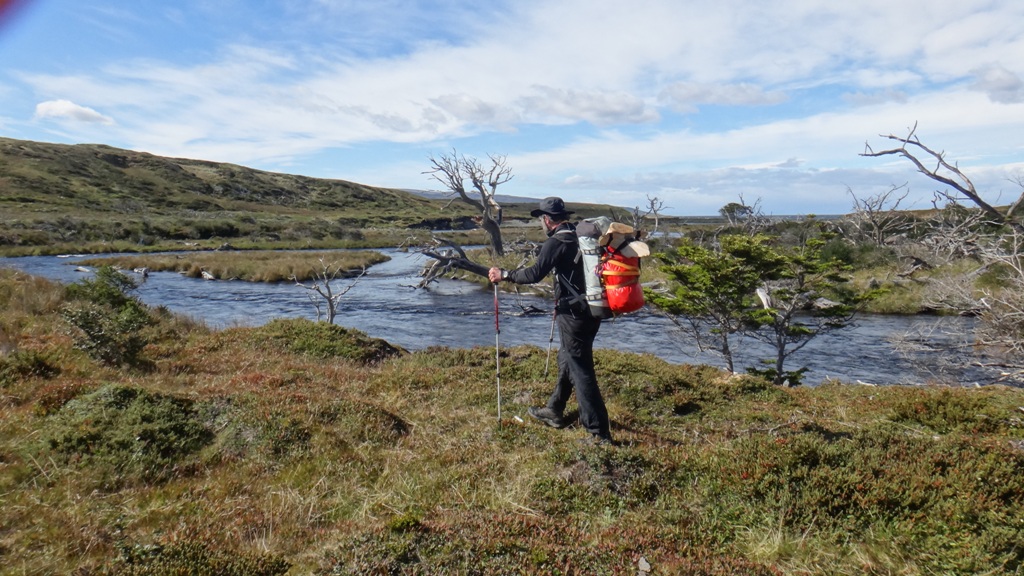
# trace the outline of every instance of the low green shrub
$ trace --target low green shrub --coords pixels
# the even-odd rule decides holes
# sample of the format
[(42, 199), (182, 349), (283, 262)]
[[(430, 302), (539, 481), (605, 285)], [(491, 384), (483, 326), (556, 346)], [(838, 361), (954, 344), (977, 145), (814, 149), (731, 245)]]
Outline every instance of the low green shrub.
[(933, 390), (924, 389), (918, 390), (909, 389), (893, 401), (891, 418), (896, 421), (921, 425), (941, 434), (959, 431), (975, 433), (996, 431), (1001, 424), (998, 417), (990, 412), (989, 407), (984, 398), (970, 390), (943, 389), (937, 393)]
[(223, 460), (238, 460), (252, 458), (271, 463), (275, 460), (305, 454), (309, 449), (312, 433), (304, 418), (281, 407), (267, 407), (255, 397), (243, 397), (209, 402), (200, 407), (201, 419), (211, 428), (218, 430), (214, 449), (216, 458)]
[(329, 575), (398, 574), (468, 574), (491, 575), (517, 574), (530, 575), (571, 574), (604, 575), (636, 574), (643, 558), (652, 574), (684, 574), (690, 576), (774, 576), (778, 573), (768, 566), (723, 554), (660, 534), (635, 520), (605, 528), (567, 518), (483, 512), (461, 514), (458, 518), (400, 516), (381, 529), (365, 531), (326, 553), (317, 574)]
[(360, 444), (367, 443), (385, 445), (392, 445), (408, 434), (411, 428), (410, 424), (399, 416), (380, 407), (364, 402), (345, 399), (322, 404), (313, 408), (316, 421), (337, 436), (349, 442)]
[(60, 368), (48, 354), (35, 350), (18, 350), (6, 356), (0, 356), (0, 387), (6, 387), (21, 379), (32, 377), (45, 378), (52, 378), (60, 373)]
[(69, 301), (60, 308), (61, 315), (73, 329), (71, 333), (77, 347), (101, 362), (114, 366), (124, 365), (137, 366), (142, 364), (141, 352), (147, 343), (141, 331), (153, 322), (147, 307), (129, 292), (137, 287), (136, 281), (110, 267), (105, 266), (97, 269), (95, 278), (69, 285), (66, 292)]
[(383, 340), (369, 337), (357, 330), (345, 328), (332, 324), (301, 319), (276, 319), (252, 331), (251, 337), (257, 345), (270, 345), (280, 346), (291, 352), (322, 358), (345, 358), (364, 363), (378, 362), (402, 353), (401, 349)]
[(222, 550), (214, 550), (202, 542), (187, 541), (163, 545), (123, 545), (117, 558), (99, 573), (105, 576), (151, 576), (184, 575), (251, 576), (284, 576), (292, 565), (277, 555), (262, 553), (244, 553)]
[(173, 476), (177, 466), (211, 442), (213, 436), (200, 419), (191, 401), (124, 386), (107, 385), (93, 392), (70, 400), (55, 414), (47, 419), (42, 428), (42, 450), (63, 463), (97, 471), (102, 485), (115, 488), (123, 482), (164, 480)]
[(140, 355), (147, 342), (139, 332), (151, 322), (148, 312), (142, 304), (130, 300), (121, 310), (115, 310), (93, 304), (67, 305), (61, 309), (61, 315), (74, 329), (72, 335), (76, 347), (82, 350), (95, 359), (112, 366), (128, 365), (135, 366), (141, 363)]
[(119, 309), (134, 298), (129, 294), (138, 287), (137, 282), (133, 279), (109, 266), (101, 266), (96, 269), (94, 278), (80, 281), (69, 285), (66, 289), (66, 299), (71, 300), (80, 300), (103, 306)]
[(816, 537), (840, 545), (854, 535), (888, 532), (899, 534), (898, 548), (924, 561), (935, 573), (974, 573), (986, 566), (1001, 565), (1010, 573), (1024, 568), (1024, 552), (1018, 544), (1024, 540), (1024, 500), (1024, 453), (1006, 446), (992, 446), (971, 436), (939, 438), (908, 435), (905, 428), (881, 425), (851, 433), (835, 432), (813, 425), (790, 435), (750, 435), (723, 446), (702, 463), (708, 498), (719, 509), (710, 515), (726, 518), (725, 525), (779, 527), (798, 533), (814, 530)]

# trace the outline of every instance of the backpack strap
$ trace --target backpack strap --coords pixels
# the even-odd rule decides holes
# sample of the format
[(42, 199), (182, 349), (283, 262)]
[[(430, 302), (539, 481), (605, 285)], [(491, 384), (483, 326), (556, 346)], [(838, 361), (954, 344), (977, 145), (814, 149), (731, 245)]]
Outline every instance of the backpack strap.
[[(581, 303), (587, 303), (589, 297), (584, 293), (583, 295), (573, 287), (570, 281), (564, 278), (560, 275), (555, 273), (556, 281), (571, 295), (567, 297), (562, 296), (561, 300), (570, 305)], [(556, 231), (553, 235), (566, 234), (576, 235), (576, 230), (567, 228), (563, 228)], [(577, 241), (577, 252), (573, 263), (578, 263), (582, 259), (583, 251)]]

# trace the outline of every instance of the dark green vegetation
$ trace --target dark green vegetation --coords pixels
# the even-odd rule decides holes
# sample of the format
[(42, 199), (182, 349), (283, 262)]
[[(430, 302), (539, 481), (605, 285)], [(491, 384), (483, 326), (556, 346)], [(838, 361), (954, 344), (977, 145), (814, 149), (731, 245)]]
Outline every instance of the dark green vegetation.
[[(0, 574), (631, 574), (644, 558), (657, 574), (1020, 574), (1024, 561), (1024, 391), (1009, 388), (873, 387), (831, 384), (815, 388), (783, 389), (751, 376), (728, 376), (714, 368), (670, 365), (651, 356), (598, 351), (597, 368), (620, 447), (588, 447), (576, 442), (584, 433), (513, 420), (548, 394), (542, 348), (518, 347), (502, 349), (505, 422), (495, 422), (494, 348), (463, 350), (436, 348), (410, 353), (343, 327), (284, 319), (259, 327), (214, 331), (135, 302), (129, 281), (110, 271), (67, 289), (8, 269), (0, 272)], [(90, 309), (92, 322), (118, 324), (130, 340), (104, 341), (105, 332), (90, 332), (70, 310)]]
[[(401, 190), (379, 188), (343, 181), (267, 172), (230, 164), (162, 157), (99, 145), (63, 145), (0, 138), (0, 254), (11, 255), (98, 252), (129, 252), (192, 248), (215, 248), (227, 243), (239, 249), (378, 247), (428, 242), (431, 230), (473, 228), (473, 209), (463, 203), (425, 199)], [(527, 218), (534, 205), (505, 205), (506, 219)], [(479, 231), (461, 242), (480, 243), (485, 237)], [(600, 207), (575, 206), (582, 214)]]

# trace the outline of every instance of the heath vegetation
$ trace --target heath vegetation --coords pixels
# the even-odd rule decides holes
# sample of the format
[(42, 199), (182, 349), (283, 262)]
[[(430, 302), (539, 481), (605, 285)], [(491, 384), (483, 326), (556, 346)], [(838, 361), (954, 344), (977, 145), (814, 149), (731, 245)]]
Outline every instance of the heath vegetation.
[[(1020, 573), (1024, 561), (1024, 392), (1014, 388), (874, 387), (830, 383), (814, 388), (781, 388), (755, 376), (730, 375), (712, 367), (671, 365), (651, 356), (598, 350), (597, 367), (619, 447), (582, 446), (582, 430), (556, 430), (513, 418), (547, 395), (543, 350), (532, 347), (502, 348), (503, 422), (496, 421), (494, 350), (433, 348), (411, 353), (349, 329), (305, 320), (275, 320), (261, 327), (213, 330), (136, 302), (129, 279), (110, 271), (66, 288), (5, 269), (0, 275), (0, 572), (102, 574), (626, 574), (650, 565), (652, 574), (861, 574)], [(90, 324), (117, 325), (132, 338), (109, 341)], [(69, 311), (89, 309), (89, 323)]]

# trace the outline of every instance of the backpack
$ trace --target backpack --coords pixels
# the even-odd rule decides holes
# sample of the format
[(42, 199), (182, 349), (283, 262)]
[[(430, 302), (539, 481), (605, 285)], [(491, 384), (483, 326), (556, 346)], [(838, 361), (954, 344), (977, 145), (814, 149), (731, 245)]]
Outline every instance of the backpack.
[(585, 298), (592, 316), (603, 319), (639, 310), (644, 304), (643, 290), (639, 283), (640, 259), (651, 254), (648, 246), (639, 240), (640, 234), (630, 226), (616, 222), (604, 216), (583, 220), (575, 227), (580, 251), (578, 257), (582, 257), (586, 290)]

